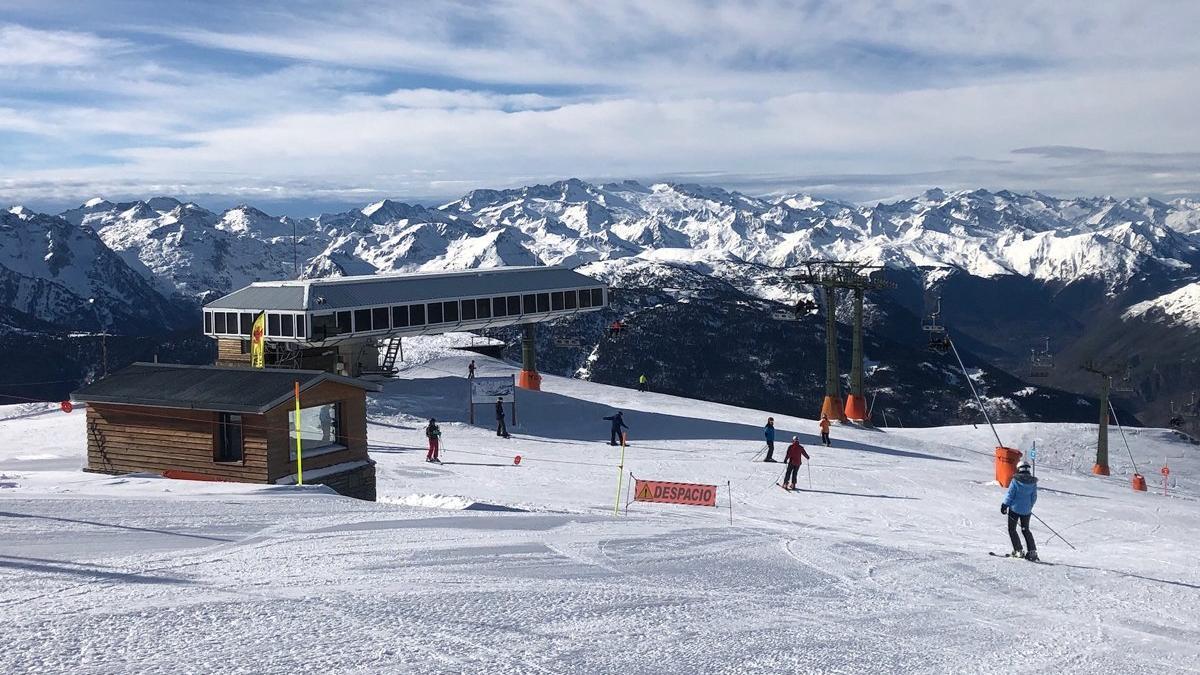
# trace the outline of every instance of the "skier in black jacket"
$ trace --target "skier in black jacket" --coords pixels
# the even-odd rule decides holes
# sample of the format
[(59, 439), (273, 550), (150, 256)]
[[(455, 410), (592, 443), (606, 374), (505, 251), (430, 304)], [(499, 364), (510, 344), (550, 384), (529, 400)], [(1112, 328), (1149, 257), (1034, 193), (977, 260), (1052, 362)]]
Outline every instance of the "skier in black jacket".
[(496, 404), (497, 434), (499, 437), (509, 438), (510, 436), (507, 430), (505, 422), (505, 415), (503, 407), (503, 399), (498, 396)]
[(623, 437), (622, 428), (627, 429), (629, 428), (623, 421), (622, 413), (618, 410), (614, 415), (605, 417), (602, 419), (611, 421), (610, 441), (608, 445), (618, 445), (618, 438)]

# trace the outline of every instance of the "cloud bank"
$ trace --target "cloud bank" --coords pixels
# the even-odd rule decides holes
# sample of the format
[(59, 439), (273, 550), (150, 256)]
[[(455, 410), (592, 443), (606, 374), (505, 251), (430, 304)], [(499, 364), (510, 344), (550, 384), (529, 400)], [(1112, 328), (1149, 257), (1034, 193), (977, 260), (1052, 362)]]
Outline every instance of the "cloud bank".
[(219, 3), (167, 12), (137, 0), (79, 5), (17, 4), (0, 25), (0, 203), (71, 203), (99, 193), (112, 198), (157, 193), (220, 195), (309, 204), (314, 200), (354, 203), (383, 196), (436, 200), (479, 186), (500, 187), (565, 177), (703, 180), (753, 193), (803, 191), (868, 202), (936, 186), (1035, 189), (1053, 193), (1179, 196), (1200, 194), (1200, 137), (1195, 133), (1194, 112), (1200, 105), (1200, 47), (1190, 32), (1200, 14), (1195, 3), (1163, 3), (1150, 13), (1140, 3), (1028, 2), (1018, 8), (958, 0), (936, 3), (819, 2), (646, 2), (568, 3), (533, 0), (487, 3)]

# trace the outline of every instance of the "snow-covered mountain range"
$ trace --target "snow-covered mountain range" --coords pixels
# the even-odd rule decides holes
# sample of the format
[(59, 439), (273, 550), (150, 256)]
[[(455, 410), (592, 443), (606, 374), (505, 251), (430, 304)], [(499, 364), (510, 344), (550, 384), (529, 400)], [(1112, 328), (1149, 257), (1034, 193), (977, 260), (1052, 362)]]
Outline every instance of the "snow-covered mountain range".
[[(171, 321), (158, 307), (167, 301), (190, 307), (256, 280), (531, 264), (577, 265), (619, 287), (643, 285), (648, 278), (685, 296), (690, 282), (678, 272), (684, 269), (719, 279), (753, 298), (788, 303), (809, 292), (792, 284), (783, 270), (812, 257), (887, 264), (900, 286), (888, 301), (917, 315), (930, 311), (932, 296), (944, 297), (943, 316), (984, 355), (1009, 370), (1018, 371), (1030, 345), (1049, 335), (1057, 351), (1115, 325), (1127, 333), (1140, 325), (1185, 332), (1200, 330), (1200, 203), (1190, 200), (1057, 198), (1035, 193), (931, 190), (910, 199), (864, 206), (795, 194), (760, 198), (700, 185), (619, 183), (593, 184), (575, 179), (509, 190), (477, 190), (437, 208), (386, 200), (353, 211), (299, 219), (271, 216), (246, 204), (219, 213), (165, 196), (119, 204), (97, 198), (55, 217), (15, 206), (3, 215), (4, 228), (25, 233), (0, 240), (0, 270), (7, 292), (1, 299), (8, 325), (42, 322), (72, 328), (84, 304), (114, 318), (122, 305)], [(1138, 354), (1139, 361), (1165, 368), (1188, 353)], [(908, 332), (895, 326), (874, 325), (872, 329), (895, 338)], [(1100, 354), (1096, 357), (1129, 361), (1130, 354)]]

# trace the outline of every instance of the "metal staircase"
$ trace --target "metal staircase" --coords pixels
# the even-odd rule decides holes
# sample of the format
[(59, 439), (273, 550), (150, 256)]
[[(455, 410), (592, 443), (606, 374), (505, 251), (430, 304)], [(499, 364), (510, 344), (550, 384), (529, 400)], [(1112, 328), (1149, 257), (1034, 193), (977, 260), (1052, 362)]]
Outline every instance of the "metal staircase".
[(395, 365), (398, 357), (403, 360), (401, 342), (402, 338), (398, 337), (391, 337), (386, 342), (386, 347), (383, 358), (381, 362), (381, 369), (384, 374), (390, 375), (397, 372)]

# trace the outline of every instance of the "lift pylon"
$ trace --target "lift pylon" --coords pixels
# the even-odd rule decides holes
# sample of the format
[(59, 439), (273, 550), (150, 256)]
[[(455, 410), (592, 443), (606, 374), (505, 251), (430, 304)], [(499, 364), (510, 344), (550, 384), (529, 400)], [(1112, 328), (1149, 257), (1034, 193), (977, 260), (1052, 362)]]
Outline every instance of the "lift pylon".
[[(801, 263), (806, 270), (791, 277), (799, 283), (822, 287), (825, 300), (826, 322), (826, 390), (822, 406), (822, 415), (841, 420), (870, 421), (863, 380), (863, 300), (866, 291), (892, 289), (896, 284), (880, 277), (883, 266), (850, 261), (808, 260)], [(836, 315), (837, 293), (838, 289), (851, 289), (854, 293), (851, 376), (850, 392), (843, 405), (837, 350), (837, 328)]]

